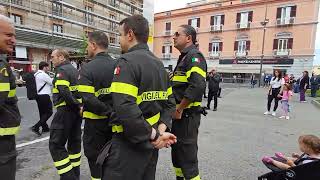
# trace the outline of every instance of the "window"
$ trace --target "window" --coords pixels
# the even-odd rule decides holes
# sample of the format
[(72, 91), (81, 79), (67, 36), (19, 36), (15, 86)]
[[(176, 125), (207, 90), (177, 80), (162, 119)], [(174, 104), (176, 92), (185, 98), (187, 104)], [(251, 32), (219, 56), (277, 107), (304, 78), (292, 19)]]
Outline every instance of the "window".
[(250, 50), (250, 41), (246, 40), (238, 40), (240, 41), (236, 41), (234, 45), (234, 50), (239, 54), (246, 54), (246, 52)]
[(279, 51), (287, 51), (288, 49), (292, 49), (293, 45), (293, 38), (281, 38), (277, 39), (274, 39), (274, 42), (273, 49)]
[(221, 42), (211, 42), (213, 43), (209, 43), (209, 54), (212, 56), (219, 55), (219, 52), (221, 52), (223, 47), (223, 43)]
[[(117, 24), (116, 23), (111, 21), (110, 24), (110, 30), (114, 31), (115, 30), (117, 29)], [(110, 19), (116, 20), (116, 16), (112, 14), (110, 14)]]
[(53, 2), (52, 5), (52, 14), (58, 16), (62, 16), (62, 4), (60, 4)]
[(13, 4), (20, 5), (22, 6), (22, 0), (11, 0), (12, 5)]
[(89, 6), (85, 6), (85, 11), (86, 9), (87, 13), (85, 13), (85, 19), (86, 23), (91, 24), (93, 23), (94, 19), (93, 20), (93, 15), (88, 13), (89, 12), (93, 12), (93, 7)]
[(248, 11), (250, 12), (245, 12), (237, 13), (236, 24), (237, 22), (237, 28), (241, 29), (244, 28), (249, 28), (253, 18), (253, 11)]
[(118, 5), (117, 0), (109, 0), (111, 6), (118, 7), (119, 7), (119, 3)]
[(135, 14), (135, 9), (132, 5), (130, 8), (130, 12), (132, 15)]
[(162, 51), (164, 60), (165, 59), (170, 59), (171, 57), (172, 50), (172, 46), (170, 45), (164, 45), (166, 46), (162, 46)]
[(166, 22), (165, 25), (165, 35), (167, 36), (171, 36), (172, 32), (171, 34), (171, 22)]
[(53, 32), (59, 33), (63, 33), (63, 26), (58, 24), (53, 24)]
[(195, 29), (200, 28), (200, 18), (192, 18), (194, 19), (189, 19), (188, 21), (188, 25), (190, 25), (195, 28)]
[(225, 17), (225, 15), (218, 15), (214, 16), (211, 16), (211, 20), (210, 23), (211, 27), (211, 31), (218, 31), (222, 30), (222, 25), (224, 25)]
[(10, 20), (11, 18), (13, 22), (17, 25), (22, 25), (22, 16), (21, 15), (13, 14), (9, 14)]
[(289, 6), (285, 7), (281, 7), (277, 9), (277, 24), (279, 25), (292, 24), (294, 23), (294, 19), (296, 16), (296, 6)]
[(116, 44), (116, 38), (114, 37), (110, 37), (110, 44)]

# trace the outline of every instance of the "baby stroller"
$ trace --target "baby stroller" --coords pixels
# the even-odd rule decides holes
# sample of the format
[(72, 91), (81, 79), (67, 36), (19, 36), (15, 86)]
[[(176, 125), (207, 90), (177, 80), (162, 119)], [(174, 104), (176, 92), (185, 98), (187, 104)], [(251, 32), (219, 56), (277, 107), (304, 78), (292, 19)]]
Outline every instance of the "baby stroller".
[(320, 160), (318, 160), (316, 161), (300, 165), (290, 168), (286, 170), (278, 171), (271, 172), (258, 177), (258, 180), (320, 180)]

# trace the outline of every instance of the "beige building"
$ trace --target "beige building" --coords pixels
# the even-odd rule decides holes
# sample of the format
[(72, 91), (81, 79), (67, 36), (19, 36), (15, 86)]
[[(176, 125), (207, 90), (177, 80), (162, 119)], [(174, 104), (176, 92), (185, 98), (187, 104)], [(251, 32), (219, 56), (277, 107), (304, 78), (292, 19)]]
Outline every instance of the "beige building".
[[(235, 74), (241, 74), (242, 77), (252, 73), (260, 74), (260, 63), (263, 56), (262, 73), (272, 73), (274, 69), (280, 69), (289, 74), (300, 76), (302, 71), (307, 70), (311, 72), (312, 70), (315, 51), (315, 43), (318, 19), (319, 7), (319, 0), (238, 0), (216, 1), (212, 0), (210, 1), (200, 1), (189, 4), (184, 8), (155, 14), (154, 53), (161, 58), (166, 66), (175, 66), (179, 53), (173, 46), (173, 41), (172, 36), (180, 24), (189, 24), (196, 28), (198, 35), (198, 42), (200, 50), (206, 58), (208, 63), (209, 69), (215, 67), (226, 77), (231, 77)], [(265, 39), (263, 38), (264, 30), (265, 29)], [(265, 28), (263, 22), (265, 22)]]
[[(42, 61), (49, 61), (48, 53), (55, 48), (64, 48), (71, 52), (77, 52), (83, 45), (83, 40), (87, 33), (97, 30), (105, 31), (108, 35), (110, 44), (109, 52), (115, 56), (120, 52), (118, 39), (117, 26), (122, 19), (133, 14), (143, 14), (143, 0), (0, 0), (0, 13), (9, 17), (15, 22), (17, 37), (17, 45), (13, 54), (10, 58), (10, 63), (17, 68), (22, 68), (26, 71), (30, 71), (32, 67)], [(154, 7), (146, 7), (150, 9)]]

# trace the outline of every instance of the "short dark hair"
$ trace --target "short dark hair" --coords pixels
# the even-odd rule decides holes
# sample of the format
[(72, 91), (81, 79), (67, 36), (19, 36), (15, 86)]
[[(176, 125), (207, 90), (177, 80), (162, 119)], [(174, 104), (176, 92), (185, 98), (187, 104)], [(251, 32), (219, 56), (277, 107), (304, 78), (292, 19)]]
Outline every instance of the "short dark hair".
[(181, 25), (180, 28), (181, 26), (184, 30), (184, 32), (188, 37), (189, 35), (193, 38), (192, 39), (193, 44), (196, 44), (197, 40), (196, 41), (197, 37), (197, 33), (195, 29), (190, 25)]
[(47, 67), (50, 65), (46, 62), (43, 61), (39, 63), (39, 69), (42, 70), (46, 67)]
[(96, 43), (100, 48), (107, 49), (109, 44), (108, 36), (103, 32), (101, 31), (95, 31), (88, 34), (88, 40)]
[(138, 42), (142, 43), (146, 43), (148, 42), (149, 32), (149, 24), (147, 20), (147, 19), (140, 15), (134, 15), (123, 19), (120, 23), (120, 25), (123, 25), (125, 34), (127, 34), (129, 31), (131, 29), (135, 35), (136, 38)]

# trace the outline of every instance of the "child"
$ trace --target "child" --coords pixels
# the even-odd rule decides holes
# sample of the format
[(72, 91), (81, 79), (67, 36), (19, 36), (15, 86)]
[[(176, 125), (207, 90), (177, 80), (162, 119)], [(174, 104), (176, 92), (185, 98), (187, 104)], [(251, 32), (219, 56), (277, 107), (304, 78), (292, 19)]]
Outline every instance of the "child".
[[(320, 160), (320, 140), (317, 136), (311, 135), (302, 135), (304, 136), (300, 136), (298, 141), (299, 145), (300, 151), (304, 153), (300, 156), (296, 153), (292, 154), (292, 157), (286, 157), (281, 153), (275, 153), (276, 157), (265, 157), (261, 160), (268, 166), (268, 164), (274, 166), (280, 170), (284, 170), (295, 166), (312, 162), (316, 160)], [(276, 168), (272, 168), (268, 167), (273, 170)]]
[(281, 103), (282, 105), (283, 115), (278, 118), (283, 119), (284, 119), (284, 118), (288, 120), (290, 119), (289, 114), (289, 102), (291, 99), (292, 94), (293, 96), (293, 91), (292, 93), (291, 88), (289, 84), (287, 83), (285, 83), (283, 88), (282, 95), (279, 94), (278, 97), (281, 98), (282, 98)]

